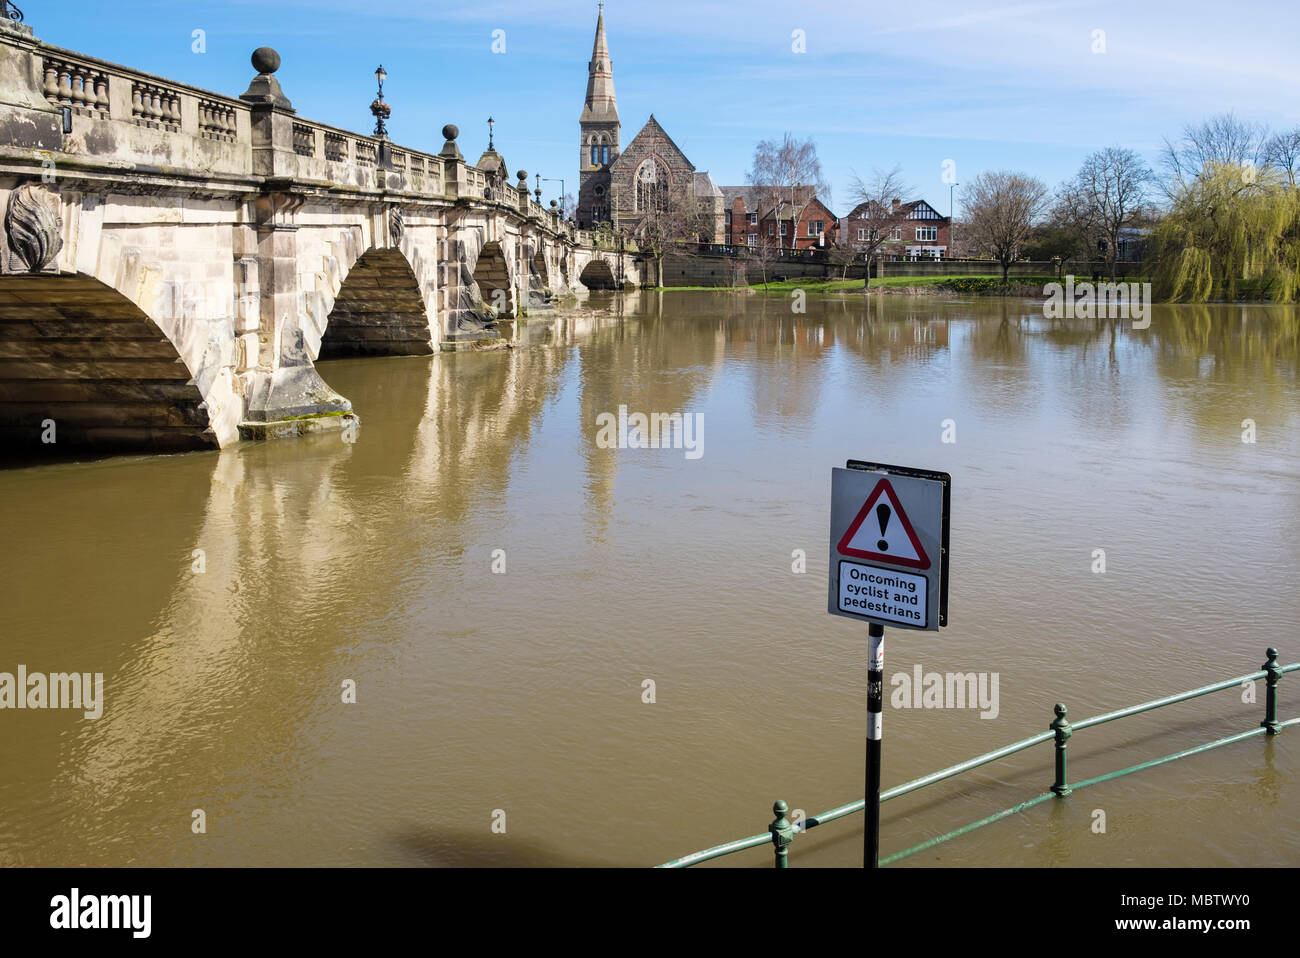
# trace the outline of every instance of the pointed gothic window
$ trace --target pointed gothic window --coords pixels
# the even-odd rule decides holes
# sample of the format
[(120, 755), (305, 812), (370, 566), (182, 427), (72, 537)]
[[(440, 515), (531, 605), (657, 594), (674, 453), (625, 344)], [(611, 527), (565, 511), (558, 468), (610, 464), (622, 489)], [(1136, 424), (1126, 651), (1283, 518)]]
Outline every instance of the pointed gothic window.
[(654, 212), (666, 212), (668, 208), (669, 186), (669, 176), (666, 168), (654, 157), (649, 157), (638, 167), (636, 175), (635, 212), (641, 213)]

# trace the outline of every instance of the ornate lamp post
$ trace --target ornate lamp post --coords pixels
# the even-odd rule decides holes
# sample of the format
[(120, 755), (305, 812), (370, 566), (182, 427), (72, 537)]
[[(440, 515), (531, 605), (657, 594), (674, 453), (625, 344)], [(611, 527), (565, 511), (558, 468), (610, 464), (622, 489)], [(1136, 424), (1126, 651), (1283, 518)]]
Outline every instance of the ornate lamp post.
[(387, 139), (388, 135), (385, 125), (385, 120), (391, 116), (391, 107), (383, 101), (383, 83), (388, 75), (381, 64), (374, 73), (378, 84), (378, 95), (369, 108), (376, 120), (375, 136), (382, 139)]
[(493, 141), (494, 127), (495, 121), (490, 115), (487, 121), (489, 128), (489, 142), (488, 151), (494, 151)]

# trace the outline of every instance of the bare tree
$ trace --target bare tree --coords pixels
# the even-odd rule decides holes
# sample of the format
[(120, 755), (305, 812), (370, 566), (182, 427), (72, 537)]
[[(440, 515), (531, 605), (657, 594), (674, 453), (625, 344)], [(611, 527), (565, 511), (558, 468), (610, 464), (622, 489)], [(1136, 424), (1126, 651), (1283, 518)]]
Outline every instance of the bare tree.
[(1276, 134), (1266, 142), (1263, 152), (1264, 161), (1273, 166), (1285, 175), (1289, 184), (1293, 189), (1296, 185), (1297, 175), (1300, 171), (1300, 126), (1290, 131)]
[(778, 225), (776, 243), (780, 245), (779, 223), (786, 218), (792, 219), (790, 246), (796, 246), (795, 235), (800, 216), (817, 194), (828, 195), (829, 189), (823, 176), (814, 139), (799, 140), (787, 131), (781, 141), (763, 140), (756, 145), (749, 177), (750, 183), (756, 187), (760, 220), (769, 209), (774, 213)]
[(841, 279), (845, 279), (849, 267), (860, 261), (861, 255), (858, 249), (845, 237), (839, 237), (836, 242), (827, 247), (827, 255), (831, 264), (841, 269)]
[(1077, 226), (1078, 231), (1086, 238), (1090, 248), (1100, 241), (1105, 243), (1104, 253), (1111, 281), (1115, 279), (1121, 233), (1135, 224), (1142, 210), (1147, 188), (1153, 174), (1134, 150), (1118, 147), (1110, 147), (1088, 155), (1074, 179), (1063, 186), (1060, 192), (1058, 210)]
[(773, 264), (779, 260), (780, 254), (780, 248), (776, 245), (759, 242), (755, 245), (741, 245), (734, 247), (736, 251), (735, 258), (736, 263), (744, 270), (747, 277), (749, 269), (758, 269), (765, 290), (769, 282)]
[(702, 215), (687, 204), (669, 199), (665, 204), (647, 211), (636, 229), (635, 239), (642, 254), (650, 259), (655, 265), (655, 286), (663, 286), (663, 261), (670, 253), (681, 256), (691, 255), (698, 250), (698, 235), (702, 225)]
[(1267, 128), (1262, 124), (1240, 120), (1231, 112), (1215, 115), (1199, 125), (1184, 126), (1180, 139), (1175, 144), (1166, 139), (1162, 162), (1170, 178), (1165, 188), (1171, 198), (1178, 194), (1189, 181), (1198, 178), (1212, 166), (1233, 165), (1238, 166), (1259, 165), (1263, 162), (1268, 135)]
[(867, 266), (864, 277), (864, 287), (869, 287), (871, 267), (880, 249), (889, 238), (890, 232), (901, 223), (901, 212), (893, 209), (893, 201), (911, 194), (914, 189), (903, 180), (901, 165), (887, 171), (876, 167), (865, 180), (853, 172), (850, 192), (857, 205), (850, 215), (853, 225), (846, 225), (846, 230), (856, 229), (862, 231), (862, 239), (845, 236), (843, 242), (851, 242), (864, 254)]
[(1035, 222), (1040, 218), (1046, 206), (1048, 194), (1046, 185), (1034, 177), (1011, 171), (985, 172), (979, 174), (963, 192), (963, 206), (971, 220), (966, 232), (978, 248), (999, 262), (1002, 268), (1002, 281), (1006, 282), (1010, 263), (1018, 258)]
[(561, 208), (563, 216), (567, 219), (571, 221), (576, 217), (577, 207), (576, 199), (572, 193), (566, 193), (561, 202)]

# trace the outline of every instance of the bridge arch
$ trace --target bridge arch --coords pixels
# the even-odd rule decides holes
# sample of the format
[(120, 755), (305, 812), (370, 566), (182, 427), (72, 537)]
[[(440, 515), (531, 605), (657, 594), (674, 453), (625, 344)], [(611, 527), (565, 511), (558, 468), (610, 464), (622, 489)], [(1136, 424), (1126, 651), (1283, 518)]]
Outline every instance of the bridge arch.
[(340, 283), (327, 317), (316, 358), (324, 360), (349, 356), (427, 355), (436, 348), (427, 305), (422, 295), (419, 279), (405, 253), (398, 247), (372, 248), (357, 258)]
[(472, 273), (473, 280), (477, 285), (482, 298), (486, 303), (496, 308), (499, 316), (510, 317), (514, 315), (515, 306), (514, 297), (514, 287), (509, 264), (510, 260), (500, 241), (493, 241), (484, 244), (477, 256)]
[(593, 258), (584, 268), (579, 277), (579, 281), (590, 290), (613, 290), (618, 288), (613, 270), (608, 262), (600, 258)]
[[(161, 324), (131, 298), (94, 276), (81, 273), (0, 276), (0, 387), (0, 434), (6, 448), (21, 452), (38, 450), (52, 438), (56, 448), (84, 449), (174, 451), (215, 448), (236, 436), (238, 414), (232, 418), (220, 395), (230, 391), (229, 372), (197, 377), (181, 352), (203, 324), (192, 322), (195, 291), (163, 284), (155, 287)], [(222, 352), (219, 338), (203, 342), (199, 355), (220, 362)], [(233, 334), (227, 345), (234, 350)]]

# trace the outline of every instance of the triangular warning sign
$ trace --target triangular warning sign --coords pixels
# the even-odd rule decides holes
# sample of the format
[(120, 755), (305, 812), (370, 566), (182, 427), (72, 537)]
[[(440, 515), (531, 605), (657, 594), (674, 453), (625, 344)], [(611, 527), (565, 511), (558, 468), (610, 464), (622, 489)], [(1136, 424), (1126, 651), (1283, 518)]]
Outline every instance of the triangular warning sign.
[(923, 570), (930, 568), (931, 562), (920, 542), (888, 479), (883, 477), (873, 490), (837, 545), (838, 551), (844, 555)]

